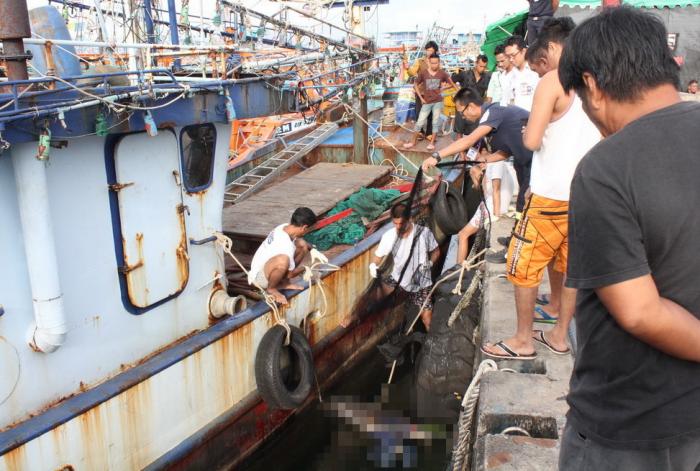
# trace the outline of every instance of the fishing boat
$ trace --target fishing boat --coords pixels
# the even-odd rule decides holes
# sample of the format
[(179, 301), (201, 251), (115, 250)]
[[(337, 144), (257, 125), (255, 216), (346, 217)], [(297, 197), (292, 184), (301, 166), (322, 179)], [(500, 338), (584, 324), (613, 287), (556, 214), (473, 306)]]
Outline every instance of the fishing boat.
[[(229, 78), (224, 73), (190, 81), (166, 68), (146, 68), (88, 75), (80, 72), (78, 46), (113, 48), (109, 43), (71, 41), (59, 11), (45, 6), (28, 14), (23, 0), (7, 0), (0, 5), (1, 15), (14, 21), (0, 24), (7, 78), (0, 87), (0, 263), (5, 273), (0, 288), (0, 470), (49, 469), (206, 469), (240, 462), (365, 355), (401, 321), (389, 311), (378, 312), (344, 329), (340, 324), (369, 282), (367, 267), (373, 249), (389, 226), (386, 211), (368, 225), (365, 236), (352, 245), (336, 246), (325, 253), (337, 270), (321, 272), (300, 291), (288, 293), (289, 305), (281, 309), (232, 290), (239, 273), (227, 255), (244, 262), (272, 226), (287, 221), (291, 206), (310, 206), (321, 215), (362, 187), (402, 187), (427, 155), (421, 145), (407, 154), (397, 150), (403, 131), (361, 133), (368, 119), (346, 102), (343, 106), (353, 117), (355, 126), (338, 129), (338, 123), (326, 122), (324, 141), (271, 176), (245, 199), (225, 205), (232, 121), (306, 110), (350, 88), (360, 89), (386, 69), (365, 67), (362, 61), (341, 70), (347, 79), (331, 89), (315, 84), (319, 97), (311, 100), (289, 84), (289, 72)], [(279, 408), (263, 400), (257, 383), (256, 364), (263, 338), (281, 321), (301, 331), (311, 350), (315, 385), (295, 408)], [(206, 55), (231, 55), (235, 45), (207, 46), (182, 46), (178, 51), (206, 48)], [(449, 185), (461, 186), (461, 172), (454, 168), (441, 176)], [(119, 47), (151, 53), (164, 48), (138, 43)], [(23, 40), (42, 53), (32, 58), (24, 54)], [(47, 24), (63, 38), (48, 40)], [(27, 78), (27, 60), (38, 77)], [(113, 85), (116, 76), (128, 85)]]

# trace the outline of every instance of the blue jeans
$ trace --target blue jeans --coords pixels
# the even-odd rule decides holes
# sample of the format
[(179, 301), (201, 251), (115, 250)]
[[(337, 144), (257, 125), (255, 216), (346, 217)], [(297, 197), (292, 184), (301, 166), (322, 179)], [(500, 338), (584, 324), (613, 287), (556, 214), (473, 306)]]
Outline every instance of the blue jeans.
[(437, 133), (439, 126), (440, 122), (440, 118), (443, 108), (443, 102), (441, 101), (436, 103), (424, 103), (421, 108), (418, 118), (416, 122), (414, 130), (419, 131), (424, 128), (427, 123), (428, 117), (432, 110), (432, 127), (433, 133)]

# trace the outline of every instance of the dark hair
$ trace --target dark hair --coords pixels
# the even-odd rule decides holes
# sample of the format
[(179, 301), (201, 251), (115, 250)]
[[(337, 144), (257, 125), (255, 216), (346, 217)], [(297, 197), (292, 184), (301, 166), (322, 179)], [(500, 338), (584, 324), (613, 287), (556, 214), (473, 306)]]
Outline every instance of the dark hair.
[(439, 50), (439, 47), (437, 43), (436, 42), (431, 40), (432, 41), (429, 41), (425, 44), (424, 49), (426, 50), (430, 48), (434, 49), (436, 52), (436, 54)]
[(481, 62), (487, 64), (488, 64), (488, 58), (486, 55), (482, 54), (480, 55), (478, 55), (476, 59), (476, 62)]
[(575, 27), (574, 21), (569, 17), (559, 17), (555, 18), (548, 18), (545, 22), (536, 40), (528, 47), (525, 58), (530, 63), (545, 57), (550, 43), (556, 43), (564, 46), (568, 37)]
[(431, 55), (428, 57), (428, 61), (429, 60), (433, 58), (437, 58), (439, 61), (441, 56), (438, 54), (436, 53)]
[(523, 37), (518, 35), (513, 35), (506, 40), (505, 45), (506, 46), (516, 46), (521, 50), (525, 49), (527, 48), (527, 44)]
[(590, 73), (600, 90), (613, 100), (624, 102), (635, 101), (643, 91), (664, 84), (670, 84), (680, 89), (679, 67), (673, 58), (667, 43), (667, 33), (662, 21), (655, 16), (637, 9), (624, 6), (615, 8), (606, 8), (599, 14), (585, 21), (574, 30), (570, 36), (559, 63), (559, 76), (563, 87), (567, 92), (574, 88), (581, 97), (586, 94), (586, 88), (583, 78), (584, 73)]
[(688, 87), (694, 84), (698, 84), (698, 80), (694, 79), (693, 79), (688, 82)]
[(506, 53), (505, 52), (505, 44), (500, 44), (496, 46), (494, 50), (494, 56), (497, 55)]
[(311, 226), (315, 224), (317, 220), (317, 217), (311, 209), (307, 207), (299, 207), (293, 213), (290, 221), (291, 225), (298, 227), (305, 226)]
[(391, 207), (391, 218), (394, 219), (403, 218), (406, 212), (407, 206), (408, 205), (404, 202), (399, 202)]
[(472, 87), (465, 87), (458, 91), (454, 98), (455, 103), (459, 103), (460, 105), (467, 106), (472, 103), (473, 103), (479, 106), (483, 105), (483, 99), (479, 91)]

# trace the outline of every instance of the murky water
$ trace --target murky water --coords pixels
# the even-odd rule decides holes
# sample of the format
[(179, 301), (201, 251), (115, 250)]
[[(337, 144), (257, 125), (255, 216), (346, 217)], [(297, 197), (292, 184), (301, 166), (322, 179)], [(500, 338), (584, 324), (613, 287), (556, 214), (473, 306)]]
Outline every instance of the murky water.
[[(344, 377), (341, 384), (324, 394), (324, 403), (315, 405), (294, 418), (260, 450), (238, 469), (249, 471), (328, 471), (391, 469), (412, 469), (444, 471), (448, 463), (448, 451), (452, 443), (447, 439), (452, 433), (449, 426), (436, 420), (417, 417), (412, 366), (408, 361), (398, 368), (393, 385), (387, 387), (388, 369), (378, 351)], [(339, 412), (347, 417), (338, 418)]]

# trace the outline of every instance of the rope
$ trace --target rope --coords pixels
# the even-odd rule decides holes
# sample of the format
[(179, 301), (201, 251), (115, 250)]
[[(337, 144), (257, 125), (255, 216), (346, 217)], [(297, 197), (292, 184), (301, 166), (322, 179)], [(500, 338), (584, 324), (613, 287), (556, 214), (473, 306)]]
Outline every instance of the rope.
[[(479, 266), (483, 264), (483, 260), (472, 264), (471, 262), (483, 254), (484, 250), (470, 260), (471, 263), (464, 262), (460, 270), (446, 276), (437, 282), (432, 288), (428, 295), (419, 309), (418, 313), (404, 334), (409, 335), (413, 329), (422, 312), (435, 291), (441, 284), (458, 275), (463, 276), (463, 272)], [(397, 363), (394, 359), (387, 384), (391, 384)]]
[[(323, 303), (323, 308), (319, 317), (322, 318), (327, 314), (328, 306), (327, 298), (321, 277), (319, 276), (314, 276), (314, 270), (337, 271), (341, 268), (328, 262), (328, 258), (316, 249), (314, 247), (310, 252), (312, 260), (312, 266), (304, 266), (304, 271), (303, 280), (309, 283), (309, 288), (313, 287), (314, 278), (316, 280), (316, 284), (320, 291)], [(325, 264), (326, 268), (320, 268)]]
[(494, 360), (488, 359), (481, 362), (466, 392), (461, 405), (461, 410), (459, 420), (458, 438), (453, 449), (452, 457), (453, 467), (453, 471), (464, 471), (469, 463), (469, 447), (471, 439), (471, 432), (473, 419), (480, 392), (480, 382), (483, 374), (489, 371), (498, 371), (498, 366)]

